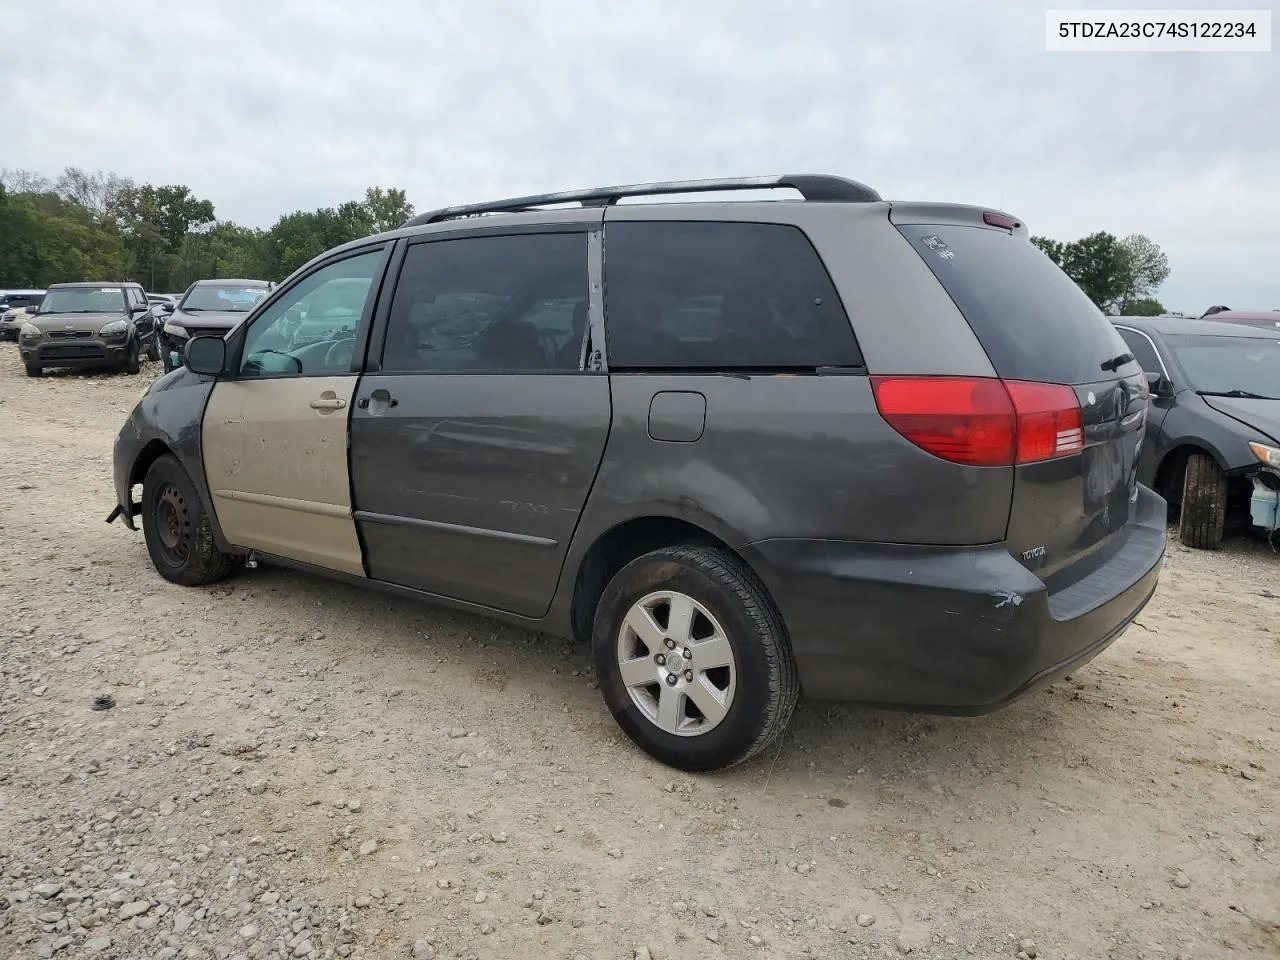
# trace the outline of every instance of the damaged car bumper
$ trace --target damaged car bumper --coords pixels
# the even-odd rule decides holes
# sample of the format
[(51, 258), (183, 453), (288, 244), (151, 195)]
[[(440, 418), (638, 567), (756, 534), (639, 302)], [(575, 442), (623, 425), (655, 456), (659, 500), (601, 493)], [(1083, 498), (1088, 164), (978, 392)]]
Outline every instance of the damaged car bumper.
[(1166, 544), (1164, 499), (1140, 486), (1135, 519), (1122, 539), (1082, 562), (1086, 569), (1066, 583), (1041, 581), (1001, 544), (968, 547), (916, 546), (821, 540), (776, 539), (751, 543), (742, 552), (772, 591), (788, 629), (806, 697), (957, 714), (980, 714), (994, 711), (1082, 666), (1113, 642), (1144, 608), (1155, 590)]
[(129, 529), (137, 530), (136, 518), (141, 510), (141, 504), (134, 502), (132, 492), (134, 467), (140, 458), (145, 442), (136, 422), (136, 417), (131, 416), (117, 435), (113, 448), (113, 482), (117, 504), (105, 521), (110, 524), (121, 518)]

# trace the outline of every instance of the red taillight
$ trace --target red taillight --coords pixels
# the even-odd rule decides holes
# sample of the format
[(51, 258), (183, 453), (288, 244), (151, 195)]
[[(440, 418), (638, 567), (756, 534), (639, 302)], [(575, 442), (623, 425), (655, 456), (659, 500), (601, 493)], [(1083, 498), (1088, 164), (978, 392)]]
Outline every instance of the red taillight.
[(875, 378), (871, 381), (881, 417), (912, 443), (943, 459), (968, 465), (987, 466), (1011, 464), (1015, 446), (1015, 414), (1009, 395), (1000, 380), (969, 378)]
[(1003, 466), (1036, 462), (1074, 454), (1084, 447), (1079, 405), (1074, 391), (1068, 386), (981, 378), (873, 377), (871, 381), (879, 413), (893, 428), (917, 446), (945, 460), (972, 466)]
[(1017, 444), (1016, 463), (1031, 463), (1077, 453), (1082, 449), (1084, 440), (1078, 399), (1073, 389), (1063, 385), (1010, 381), (1005, 383), (1017, 415)]

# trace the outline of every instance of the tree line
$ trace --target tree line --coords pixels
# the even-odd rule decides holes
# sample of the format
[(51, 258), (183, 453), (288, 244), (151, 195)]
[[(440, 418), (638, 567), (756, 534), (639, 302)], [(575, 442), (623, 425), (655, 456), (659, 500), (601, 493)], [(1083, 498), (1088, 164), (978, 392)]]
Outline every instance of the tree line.
[(1120, 239), (1107, 232), (1097, 232), (1078, 240), (1065, 243), (1041, 236), (1032, 237), (1031, 241), (1062, 269), (1103, 312), (1116, 315), (1154, 316), (1166, 313), (1166, 309), (1155, 297), (1155, 292), (1171, 273), (1167, 256), (1155, 242), (1140, 233)]
[(402, 225), (415, 211), (402, 189), (370, 187), (362, 199), (320, 209), (283, 214), (269, 229), (248, 228), (216, 217), (213, 202), (196, 197), (187, 186), (140, 184), (114, 173), (69, 167), (55, 179), (25, 170), (0, 170), (0, 288), (44, 288), (53, 283), (86, 280), (133, 280), (152, 291), (180, 292), (197, 279), (229, 277), (281, 280), (304, 262), (337, 245)]
[[(0, 170), (0, 287), (46, 287), (51, 283), (84, 280), (135, 280), (151, 291), (179, 292), (199, 278), (247, 277), (279, 281), (308, 260), (339, 244), (400, 226), (415, 213), (403, 190), (370, 187), (362, 199), (320, 209), (283, 214), (269, 229), (248, 228), (216, 217), (213, 202), (196, 197), (187, 186), (139, 184), (113, 173), (69, 167), (54, 179), (24, 170)], [(1154, 294), (1170, 273), (1168, 259), (1157, 244), (1139, 233), (1119, 239), (1108, 232), (1100, 232), (1066, 243), (1037, 235), (1030, 240), (1065, 271), (1104, 313), (1151, 316), (1166, 312)]]

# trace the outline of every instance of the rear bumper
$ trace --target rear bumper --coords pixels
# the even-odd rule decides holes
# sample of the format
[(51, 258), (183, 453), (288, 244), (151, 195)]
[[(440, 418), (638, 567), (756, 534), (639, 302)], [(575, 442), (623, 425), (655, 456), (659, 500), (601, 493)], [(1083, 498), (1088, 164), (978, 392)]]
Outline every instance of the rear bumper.
[(1087, 662), (1117, 638), (1148, 602), (1155, 589), (1165, 549), (1165, 502), (1149, 489), (1140, 486), (1136, 520), (1110, 555), (1087, 576), (1054, 594), (1002, 546), (934, 547), (809, 540), (768, 540), (749, 545), (743, 553), (770, 588), (788, 627), (804, 690), (809, 697), (951, 713), (978, 714), (996, 710)]

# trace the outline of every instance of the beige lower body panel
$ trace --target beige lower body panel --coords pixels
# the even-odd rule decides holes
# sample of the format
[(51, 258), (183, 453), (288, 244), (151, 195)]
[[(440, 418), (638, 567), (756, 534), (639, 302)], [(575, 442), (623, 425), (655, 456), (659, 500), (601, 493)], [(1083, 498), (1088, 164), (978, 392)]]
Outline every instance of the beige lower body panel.
[(365, 576), (361, 552), (350, 508), (222, 489), (213, 491), (216, 512), (225, 535), (229, 525), (237, 534), (233, 541), (236, 545), (360, 577)]
[(348, 411), (357, 380), (355, 376), (289, 378), (218, 382), (212, 393), (203, 420), (203, 451), (206, 473), (218, 522), (227, 540), (234, 545), (359, 577), (365, 576), (362, 553), (352, 512), (347, 455)]

